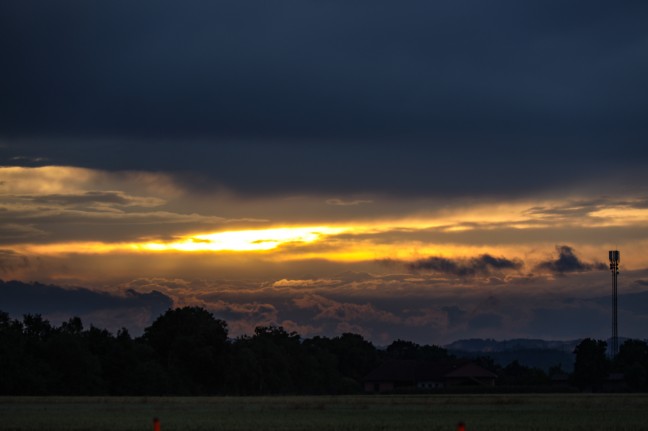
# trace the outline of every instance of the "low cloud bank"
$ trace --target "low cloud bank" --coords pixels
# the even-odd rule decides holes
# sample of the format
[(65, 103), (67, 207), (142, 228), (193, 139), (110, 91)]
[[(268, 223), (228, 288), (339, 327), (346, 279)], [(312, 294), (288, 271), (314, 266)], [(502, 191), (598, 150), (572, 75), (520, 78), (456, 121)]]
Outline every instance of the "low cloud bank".
[(154, 319), (172, 306), (174, 302), (167, 295), (155, 290), (146, 293), (142, 293), (132, 289), (127, 289), (119, 294), (95, 291), (85, 288), (66, 288), (38, 283), (26, 283), (18, 281), (0, 281), (0, 309), (15, 317), (20, 317), (25, 314), (40, 314), (51, 320), (66, 319), (70, 316), (80, 316), (85, 322), (114, 330), (124, 326), (136, 332), (151, 324)]
[(411, 271), (431, 271), (439, 273), (464, 277), (483, 275), (488, 275), (493, 272), (508, 270), (519, 270), (525, 265), (520, 259), (508, 259), (504, 257), (495, 257), (488, 254), (484, 254), (477, 257), (468, 259), (451, 259), (435, 256), (417, 260), (405, 265)]
[(603, 262), (593, 262), (591, 263), (585, 262), (578, 258), (573, 248), (565, 245), (560, 246), (556, 246), (556, 250), (558, 254), (557, 258), (544, 261), (537, 265), (536, 268), (554, 273), (560, 275), (573, 272), (583, 272), (597, 270), (605, 270), (607, 267)]

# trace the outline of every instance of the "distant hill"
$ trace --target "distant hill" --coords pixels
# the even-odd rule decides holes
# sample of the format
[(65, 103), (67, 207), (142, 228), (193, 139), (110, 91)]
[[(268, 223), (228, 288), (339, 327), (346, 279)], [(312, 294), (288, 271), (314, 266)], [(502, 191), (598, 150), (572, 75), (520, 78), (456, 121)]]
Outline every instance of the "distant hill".
[(452, 354), (461, 357), (468, 357), (489, 356), (500, 366), (505, 366), (516, 360), (522, 365), (529, 367), (535, 367), (548, 371), (552, 366), (560, 365), (564, 371), (569, 372), (573, 370), (574, 359), (573, 350), (581, 340), (559, 341), (535, 339), (516, 339), (499, 341), (491, 339), (468, 339), (456, 341), (444, 347)]
[(493, 339), (466, 339), (459, 340), (445, 346), (444, 347), (449, 350), (456, 350), (468, 352), (476, 352), (480, 353), (499, 352), (514, 350), (556, 350), (565, 351), (571, 353), (581, 340), (559, 341), (536, 339), (515, 339), (498, 341)]

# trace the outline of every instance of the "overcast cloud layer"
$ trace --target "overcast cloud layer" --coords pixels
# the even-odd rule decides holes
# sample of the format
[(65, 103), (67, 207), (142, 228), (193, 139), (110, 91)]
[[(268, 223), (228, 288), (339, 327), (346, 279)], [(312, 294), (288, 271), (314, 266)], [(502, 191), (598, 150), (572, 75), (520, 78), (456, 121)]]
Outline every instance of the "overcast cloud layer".
[(634, 1), (495, 1), (392, 2), (388, 1), (176, 2), (172, 1), (48, 2), (6, 1), (0, 5), (0, 48), (5, 66), (1, 73), (0, 129), (5, 160), (27, 163), (69, 164), (96, 168), (189, 171), (202, 177), (208, 187), (216, 183), (244, 193), (329, 192), (379, 192), (452, 195), (513, 194), (598, 182), (630, 185), (632, 180), (646, 182), (648, 87), (648, 4)]

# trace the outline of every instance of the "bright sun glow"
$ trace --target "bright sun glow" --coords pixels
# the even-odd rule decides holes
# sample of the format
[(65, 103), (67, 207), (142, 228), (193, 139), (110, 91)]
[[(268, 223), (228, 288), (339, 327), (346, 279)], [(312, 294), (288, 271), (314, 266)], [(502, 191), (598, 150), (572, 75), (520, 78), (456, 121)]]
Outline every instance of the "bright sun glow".
[(177, 241), (165, 243), (161, 242), (152, 242), (132, 245), (132, 249), (154, 251), (248, 251), (263, 251), (275, 249), (283, 244), (298, 243), (313, 243), (325, 235), (334, 235), (343, 232), (344, 228), (319, 227), (293, 227), (223, 232), (187, 236)]

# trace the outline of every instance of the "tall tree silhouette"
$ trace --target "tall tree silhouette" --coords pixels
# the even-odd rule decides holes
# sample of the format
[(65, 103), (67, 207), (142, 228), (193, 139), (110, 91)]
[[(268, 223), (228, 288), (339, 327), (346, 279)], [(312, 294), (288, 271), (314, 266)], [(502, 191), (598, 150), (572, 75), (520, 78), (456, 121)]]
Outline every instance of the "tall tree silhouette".
[(188, 394), (209, 394), (222, 392), (226, 364), (225, 355), (227, 347), (227, 337), (228, 331), (226, 322), (216, 318), (208, 311), (199, 307), (183, 307), (169, 310), (157, 319), (150, 327), (146, 328), (142, 340), (150, 345), (160, 363), (168, 372), (173, 393)]
[(619, 352), (615, 360), (615, 366), (624, 373), (626, 383), (631, 390), (639, 390), (646, 389), (648, 381), (648, 342), (640, 340), (626, 340), (620, 347)]
[(576, 355), (573, 374), (574, 382), (579, 388), (586, 390), (597, 390), (602, 384), (607, 377), (610, 369), (610, 364), (606, 356), (607, 343), (603, 341), (586, 338), (577, 345), (573, 353)]

